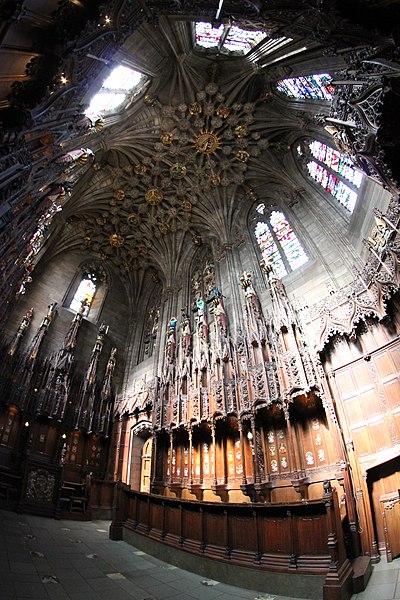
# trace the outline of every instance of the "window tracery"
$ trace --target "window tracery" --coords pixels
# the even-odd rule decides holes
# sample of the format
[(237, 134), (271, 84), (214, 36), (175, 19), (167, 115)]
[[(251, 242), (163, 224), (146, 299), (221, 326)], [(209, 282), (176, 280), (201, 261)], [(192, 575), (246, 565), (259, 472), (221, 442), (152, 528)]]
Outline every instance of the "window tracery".
[(332, 77), (327, 73), (304, 76), (293, 78), (282, 79), (277, 82), (277, 90), (283, 93), (290, 98), (299, 99), (326, 100), (332, 100), (334, 93), (334, 88), (332, 84)]
[(264, 261), (273, 267), (277, 276), (281, 278), (305, 264), (309, 259), (304, 249), (283, 212), (277, 210), (273, 210), (268, 213), (264, 204), (259, 204), (256, 209), (256, 213), (263, 216), (258, 218), (254, 230), (255, 236)]

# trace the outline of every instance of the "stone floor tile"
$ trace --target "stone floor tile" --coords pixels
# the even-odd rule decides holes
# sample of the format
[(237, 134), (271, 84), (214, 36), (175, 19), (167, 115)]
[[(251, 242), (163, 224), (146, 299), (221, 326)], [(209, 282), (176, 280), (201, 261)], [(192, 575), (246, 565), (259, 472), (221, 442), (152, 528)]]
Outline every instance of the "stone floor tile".
[(375, 585), (371, 584), (367, 586), (366, 590), (365, 590), (357, 595), (357, 600), (393, 600), (395, 593), (396, 585), (393, 581), (393, 583), (384, 583)]
[(149, 586), (144, 590), (151, 596), (155, 596), (159, 600), (164, 600), (168, 599), (172, 600), (176, 596), (177, 590), (172, 587), (166, 584), (159, 584), (157, 585)]
[(97, 593), (93, 591), (89, 591), (91, 592), (70, 592), (68, 596), (70, 600), (102, 600), (102, 597)]
[(40, 583), (23, 582), (19, 581), (15, 581), (14, 583), (16, 594), (18, 598), (27, 598), (30, 600), (41, 598), (46, 598), (47, 594), (44, 584)]
[(11, 573), (17, 574), (21, 573), (26, 574), (36, 574), (36, 570), (34, 565), (30, 562), (18, 562), (10, 561), (10, 569)]
[(369, 583), (371, 585), (379, 584), (384, 583), (392, 583), (397, 581), (398, 573), (395, 569), (387, 569), (386, 570), (376, 571), (374, 570), (370, 578)]

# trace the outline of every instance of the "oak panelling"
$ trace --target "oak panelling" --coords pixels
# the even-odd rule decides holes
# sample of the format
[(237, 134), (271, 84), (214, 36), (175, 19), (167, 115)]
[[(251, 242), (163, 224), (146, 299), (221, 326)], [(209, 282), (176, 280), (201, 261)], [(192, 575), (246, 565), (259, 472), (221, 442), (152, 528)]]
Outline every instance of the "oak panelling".
[(194, 510), (188, 510), (183, 512), (183, 531), (182, 535), (184, 542), (185, 547), (193, 546), (199, 547), (202, 542), (202, 514), (197, 506)]
[[(400, 340), (397, 339), (379, 348), (370, 348), (364, 358), (338, 368), (332, 379), (332, 386), (354, 476), (358, 489), (362, 489), (366, 468), (376, 464), (373, 488), (363, 490), (363, 504), (360, 511), (363, 546), (364, 551), (377, 554), (375, 541), (381, 548), (384, 544), (384, 532), (379, 497), (398, 488), (389, 485), (389, 489), (378, 480), (385, 478), (384, 462), (397, 453), (400, 441)], [(332, 361), (337, 366), (341, 358), (337, 352)]]
[(377, 354), (374, 357), (374, 361), (377, 368), (378, 373), (381, 379), (393, 374), (394, 371), (396, 371), (396, 367), (393, 361), (394, 356), (387, 352), (383, 353)]
[(370, 431), (364, 424), (359, 426), (351, 429), (351, 438), (358, 457), (362, 457), (369, 456), (373, 447), (373, 441), (370, 437)]
[(165, 511), (166, 509), (166, 535), (175, 537), (179, 539), (181, 534), (181, 512), (179, 506), (175, 506), (170, 504), (166, 504)]
[(396, 413), (400, 412), (400, 392), (399, 394), (400, 386), (399, 379), (396, 377), (382, 383), (385, 391), (385, 395), (388, 400), (388, 408)]
[(293, 523), (297, 544), (297, 551), (299, 555), (319, 555), (328, 554), (327, 551), (326, 540), (328, 539), (327, 522), (325, 517), (320, 515), (315, 516), (295, 518)]
[(388, 354), (389, 354), (393, 362), (394, 366), (394, 370), (398, 373), (400, 373), (400, 347), (398, 346), (393, 346), (395, 347), (390, 347), (388, 350)]
[(281, 516), (269, 517), (260, 517), (262, 537), (262, 548), (264, 553), (268, 553), (272, 552), (290, 555), (292, 552), (292, 546), (293, 542), (291, 534), (291, 523), (285, 514)]
[[(399, 354), (392, 349), (391, 355), (387, 349), (375, 354), (369, 361), (347, 366), (337, 374), (335, 378), (338, 391), (342, 400), (346, 419), (353, 440), (355, 452), (360, 458), (392, 447), (398, 440), (397, 412), (393, 415), (393, 408), (397, 409), (400, 403), (400, 381), (397, 372), (393, 372), (396, 367), (392, 357)], [(390, 419), (395, 425), (395, 433), (390, 426)]]
[(359, 395), (359, 401), (363, 409), (364, 418), (368, 419), (377, 415), (380, 415), (381, 409), (376, 393), (376, 392), (372, 386), (368, 389), (364, 389)]
[(149, 505), (145, 497), (137, 501), (136, 512), (137, 524), (138, 530), (142, 531), (146, 533), (148, 532), (149, 522)]
[(229, 536), (230, 546), (234, 551), (241, 550), (245, 550), (254, 553), (255, 545), (257, 534), (255, 519), (250, 509), (246, 516), (236, 516), (234, 522), (230, 522)]
[(149, 535), (155, 539), (160, 539), (163, 535), (164, 511), (164, 506), (161, 504), (151, 503), (150, 508), (150, 523), (151, 527), (150, 528)]
[(363, 361), (355, 364), (352, 370), (355, 383), (355, 387), (360, 390), (362, 390), (367, 387), (372, 385), (370, 374), (368, 368), (368, 363)]
[(205, 544), (208, 546), (215, 546), (223, 548), (225, 550), (228, 546), (226, 523), (226, 518), (222, 510), (219, 512), (205, 512)]
[(349, 424), (362, 423), (364, 420), (363, 410), (359, 399), (358, 394), (349, 398), (344, 401), (345, 408), (348, 418)]
[(353, 397), (355, 393), (356, 385), (355, 381), (353, 379), (351, 369), (352, 368), (348, 367), (335, 374), (335, 379), (336, 383), (341, 393), (341, 398), (345, 401), (349, 398)]
[(374, 446), (375, 453), (392, 447), (392, 443), (390, 437), (390, 432), (385, 423), (383, 418), (379, 418), (369, 423), (370, 434), (373, 439), (374, 443), (373, 448)]

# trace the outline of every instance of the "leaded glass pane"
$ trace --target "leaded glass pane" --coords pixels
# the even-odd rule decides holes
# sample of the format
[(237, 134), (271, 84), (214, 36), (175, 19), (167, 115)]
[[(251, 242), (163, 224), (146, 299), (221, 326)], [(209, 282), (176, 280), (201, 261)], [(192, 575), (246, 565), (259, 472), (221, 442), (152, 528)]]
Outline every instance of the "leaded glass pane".
[(258, 222), (255, 228), (255, 233), (263, 258), (267, 264), (272, 265), (277, 276), (281, 278), (287, 274), (285, 266), (283, 262), (277, 246), (274, 240), (267, 224), (263, 222)]
[(117, 66), (112, 72), (102, 85), (102, 89), (120, 90), (129, 91), (140, 82), (142, 75), (138, 72), (123, 66)]
[(326, 73), (322, 74), (312, 75), (286, 79), (278, 81), (277, 85), (277, 89), (292, 98), (301, 99), (330, 100), (333, 98), (334, 88), (331, 84), (332, 79), (330, 75)]
[(357, 194), (341, 181), (326, 169), (314, 161), (310, 161), (307, 165), (310, 176), (332, 195), (351, 213), (353, 212), (357, 198)]
[(350, 157), (344, 156), (337, 150), (333, 149), (325, 144), (316, 140), (309, 144), (312, 155), (318, 160), (326, 164), (327, 167), (339, 173), (343, 177), (349, 181), (358, 188), (360, 186), (362, 179), (362, 173), (354, 169), (354, 164)]
[(270, 222), (282, 249), (291, 268), (293, 270), (297, 269), (308, 261), (308, 258), (304, 250), (286, 218), (282, 212), (276, 211), (272, 211), (270, 218)]
[(201, 22), (197, 22), (195, 26), (195, 30), (196, 44), (203, 47), (208, 48), (214, 48), (218, 47), (224, 28), (222, 24), (217, 28), (213, 28), (210, 23)]
[(70, 305), (70, 309), (78, 312), (81, 307), (84, 300), (86, 300), (86, 306), (84, 311), (85, 317), (88, 313), (96, 290), (96, 285), (92, 280), (84, 277), (78, 287), (73, 299)]
[(125, 93), (110, 93), (100, 92), (93, 97), (89, 106), (85, 114), (90, 115), (97, 115), (115, 110), (119, 106), (123, 103), (126, 97)]
[(111, 112), (121, 106), (127, 98), (127, 93), (138, 85), (143, 77), (141, 73), (120, 65), (114, 69), (104, 82), (98, 93), (94, 95), (87, 110), (84, 113), (89, 117), (97, 117), (103, 114)]
[(246, 54), (263, 39), (266, 37), (266, 33), (262, 31), (252, 31), (244, 30), (236, 26), (231, 26), (222, 48), (230, 52), (236, 52), (242, 54)]

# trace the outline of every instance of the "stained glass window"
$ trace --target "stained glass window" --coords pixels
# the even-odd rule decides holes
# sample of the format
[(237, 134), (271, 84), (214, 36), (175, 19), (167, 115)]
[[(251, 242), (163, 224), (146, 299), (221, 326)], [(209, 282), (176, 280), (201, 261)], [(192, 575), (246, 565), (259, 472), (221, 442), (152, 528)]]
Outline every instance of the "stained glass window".
[(330, 75), (326, 73), (318, 74), (280, 80), (277, 84), (277, 90), (292, 98), (301, 99), (326, 100), (330, 100), (333, 98), (334, 88), (331, 83), (332, 79)]
[(85, 300), (86, 305), (83, 313), (86, 317), (88, 315), (93, 298), (97, 288), (96, 282), (97, 280), (96, 276), (88, 273), (84, 275), (77, 289), (69, 308), (77, 312), (81, 309), (83, 303)]
[(143, 78), (141, 73), (120, 65), (114, 69), (103, 83), (98, 93), (94, 95), (87, 110), (84, 112), (88, 117), (99, 116), (113, 111), (123, 104), (127, 98), (129, 92), (139, 85)]
[(357, 193), (322, 166), (314, 161), (310, 161), (307, 166), (310, 176), (316, 181), (333, 196), (351, 213), (353, 212), (357, 198)]
[[(334, 149), (321, 142), (314, 140), (308, 146), (314, 159), (308, 162), (307, 169), (310, 176), (335, 198), (343, 206), (352, 214), (357, 200), (358, 190), (362, 182), (363, 177), (362, 173), (355, 169), (352, 159), (348, 156), (342, 154), (336, 149)], [(298, 153), (303, 156), (303, 149), (299, 145)]]
[(197, 22), (195, 25), (195, 37), (196, 45), (209, 49), (218, 49), (226, 53), (246, 54), (268, 35), (263, 31), (245, 30), (234, 25), (221, 25), (217, 28), (206, 22)]
[[(255, 234), (264, 260), (267, 264), (272, 265), (277, 276), (281, 278), (303, 265), (309, 260), (304, 250), (292, 228), (283, 213), (279, 211), (272, 211), (269, 216), (268, 221), (258, 221), (255, 228)], [(261, 204), (255, 210), (260, 214), (264, 214), (265, 209), (265, 205)]]
[(213, 28), (210, 23), (201, 22), (197, 22), (195, 26), (195, 33), (196, 41), (197, 45), (207, 48), (214, 48), (218, 47), (224, 28), (222, 24), (217, 28)]
[(242, 54), (246, 54), (263, 39), (266, 37), (266, 33), (262, 31), (252, 31), (244, 30), (236, 26), (231, 26), (228, 34), (225, 39), (223, 46), (223, 50), (230, 52), (234, 52)]
[(316, 140), (309, 144), (312, 155), (319, 161), (324, 163), (329, 168), (337, 172), (359, 189), (362, 179), (362, 173), (354, 169), (354, 164), (350, 157), (343, 155), (341, 155), (339, 151), (334, 149), (319, 141)]

